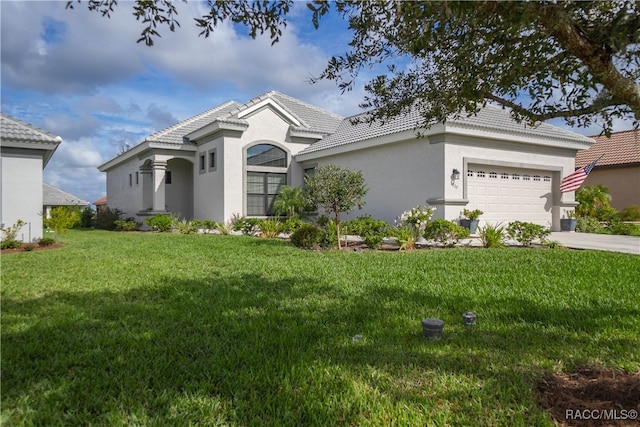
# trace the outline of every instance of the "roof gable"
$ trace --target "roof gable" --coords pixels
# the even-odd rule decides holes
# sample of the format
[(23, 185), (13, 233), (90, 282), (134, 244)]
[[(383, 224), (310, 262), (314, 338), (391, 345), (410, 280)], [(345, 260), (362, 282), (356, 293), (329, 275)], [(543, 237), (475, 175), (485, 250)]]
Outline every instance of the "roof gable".
[(576, 168), (581, 168), (599, 158), (598, 166), (607, 166), (631, 164), (640, 164), (640, 129), (630, 130), (612, 133), (610, 138), (604, 135), (600, 136), (594, 136), (595, 143), (587, 150), (582, 150), (577, 153), (575, 164)]

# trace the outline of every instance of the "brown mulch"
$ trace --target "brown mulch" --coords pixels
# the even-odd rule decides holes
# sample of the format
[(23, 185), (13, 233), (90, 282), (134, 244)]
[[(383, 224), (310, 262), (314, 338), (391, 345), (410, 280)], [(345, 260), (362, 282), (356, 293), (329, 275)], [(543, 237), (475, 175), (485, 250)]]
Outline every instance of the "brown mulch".
[(572, 373), (556, 373), (548, 375), (539, 383), (536, 390), (540, 404), (560, 426), (639, 426), (638, 411), (640, 411), (640, 372), (630, 374), (619, 371), (586, 366), (578, 369)]
[[(40, 246), (37, 244), (30, 244), (35, 247), (30, 251), (38, 251), (56, 249), (61, 248), (65, 245), (58, 243), (54, 243), (47, 246)], [(1, 252), (2, 255), (14, 253), (27, 252), (24, 247), (29, 244), (22, 244), (20, 247), (11, 249), (2, 249)]]

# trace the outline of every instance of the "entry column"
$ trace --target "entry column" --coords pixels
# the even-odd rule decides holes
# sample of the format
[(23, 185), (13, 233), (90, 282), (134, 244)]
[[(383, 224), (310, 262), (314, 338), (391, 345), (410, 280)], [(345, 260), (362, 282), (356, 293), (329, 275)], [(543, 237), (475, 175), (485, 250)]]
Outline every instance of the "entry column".
[(152, 171), (154, 188), (153, 195), (153, 211), (165, 211), (165, 180), (167, 164), (166, 161), (154, 161), (152, 164)]

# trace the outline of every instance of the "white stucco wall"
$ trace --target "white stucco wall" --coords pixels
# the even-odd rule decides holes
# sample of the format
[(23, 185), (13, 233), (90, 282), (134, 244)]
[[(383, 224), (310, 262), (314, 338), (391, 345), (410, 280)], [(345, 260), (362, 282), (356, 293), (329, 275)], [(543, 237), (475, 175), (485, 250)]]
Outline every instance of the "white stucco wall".
[[(142, 186), (143, 177), (140, 173), (139, 167), (140, 162), (137, 158), (133, 158), (107, 171), (107, 180), (106, 178), (108, 207), (111, 209), (119, 209), (123, 211), (123, 218), (130, 217), (136, 217), (136, 212), (143, 210), (142, 201)], [(138, 185), (135, 178), (137, 172), (139, 173)], [(129, 185), (129, 174), (132, 178), (132, 185)]]
[(403, 211), (419, 205), (425, 205), (428, 198), (442, 197), (443, 174), (442, 169), (444, 154), (443, 145), (433, 145), (425, 138), (418, 138), (409, 131), (403, 141), (360, 150), (303, 162), (304, 167), (333, 164), (361, 171), (369, 189), (365, 199), (366, 203), (361, 210), (355, 210), (344, 218), (352, 218), (366, 214), (393, 224), (395, 220)]
[[(560, 146), (544, 146), (447, 134), (440, 134), (418, 139), (410, 132), (397, 142), (382, 145), (362, 144), (365, 148), (304, 161), (303, 167), (333, 164), (361, 171), (369, 188), (365, 199), (366, 203), (362, 210), (352, 212), (347, 219), (366, 214), (393, 224), (394, 220), (405, 210), (418, 205), (429, 204), (436, 207), (435, 217), (458, 221), (462, 208), (469, 207), (466, 191), (466, 178), (467, 164), (476, 163), (518, 168), (530, 168), (548, 172), (553, 178), (553, 229), (559, 229), (559, 220), (565, 210), (573, 209), (574, 193), (559, 194), (559, 181), (573, 170), (575, 150)], [(452, 173), (454, 168), (461, 172), (460, 180), (452, 182)]]
[[(211, 219), (219, 222), (227, 221), (235, 214), (246, 215), (245, 179), (246, 175), (245, 160), (247, 147), (258, 144), (273, 144), (283, 149), (288, 153), (289, 167), (287, 171), (288, 185), (301, 185), (303, 181), (303, 172), (301, 166), (295, 162), (293, 155), (306, 148), (308, 144), (293, 143), (289, 137), (290, 123), (278, 113), (267, 106), (243, 118), (250, 126), (243, 132), (227, 132), (198, 142), (198, 149), (194, 171), (194, 218)], [(209, 171), (209, 151), (216, 149), (217, 162), (215, 171)], [(199, 156), (204, 152), (207, 165), (205, 173), (199, 173)]]
[(43, 237), (42, 213), (43, 207), (43, 183), (42, 179), (43, 161), (42, 154), (37, 152), (29, 152), (25, 150), (9, 152), (3, 150), (0, 160), (0, 170), (1, 179), (0, 183), (2, 204), (0, 209), (1, 213), (0, 221), (6, 228), (11, 226), (21, 219), (27, 223), (17, 234), (17, 239), (26, 242), (31, 242)]

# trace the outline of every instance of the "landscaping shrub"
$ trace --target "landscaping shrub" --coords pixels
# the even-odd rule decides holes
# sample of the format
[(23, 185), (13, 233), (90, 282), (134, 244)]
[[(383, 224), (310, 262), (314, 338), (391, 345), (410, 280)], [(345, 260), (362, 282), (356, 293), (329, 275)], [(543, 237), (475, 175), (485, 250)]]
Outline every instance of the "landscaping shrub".
[(281, 232), (286, 233), (292, 233), (294, 232), (304, 224), (302, 220), (298, 217), (297, 216), (293, 216), (288, 218), (283, 222), (280, 224), (280, 228)]
[(343, 229), (345, 229), (348, 234), (357, 235), (363, 237), (367, 234), (384, 234), (388, 231), (389, 225), (385, 221), (372, 218), (371, 216), (365, 215), (354, 219), (343, 222)]
[(134, 231), (136, 230), (138, 226), (137, 222), (133, 219), (129, 218), (125, 220), (118, 220), (114, 221), (115, 229), (117, 231)]
[(640, 221), (640, 206), (636, 205), (631, 205), (626, 207), (619, 212), (619, 216), (621, 221), (632, 221), (636, 222)]
[(192, 226), (197, 230), (199, 229), (206, 230), (216, 230), (217, 228), (217, 224), (214, 220), (209, 220), (193, 219), (191, 222)]
[(640, 235), (640, 226), (632, 224), (627, 224), (619, 221), (615, 221), (610, 224), (608, 228), (611, 234), (620, 235), (625, 235), (636, 236)]
[(198, 228), (196, 223), (189, 221), (185, 219), (179, 220), (174, 219), (173, 224), (172, 231), (177, 234), (184, 234), (184, 235), (197, 233)]
[(542, 240), (552, 232), (549, 228), (536, 224), (528, 222), (515, 221), (509, 224), (506, 230), (509, 237), (515, 240), (524, 246), (528, 246), (532, 244), (533, 240), (538, 239)]
[(31, 243), (27, 244), (26, 243), (23, 247), (24, 251), (25, 251), (29, 252), (34, 250), (36, 247), (36, 245)]
[(42, 247), (46, 247), (51, 245), (56, 242), (55, 241), (53, 238), (47, 237), (43, 237), (39, 239), (38, 239), (37, 243)]
[(233, 231), (241, 231), (243, 235), (253, 235), (259, 231), (259, 226), (262, 220), (258, 218), (249, 218), (242, 216), (238, 214), (234, 214), (231, 219), (231, 226)]
[(587, 216), (585, 217), (581, 217), (577, 218), (576, 229), (577, 232), (592, 233), (602, 233), (604, 230), (602, 226), (598, 220), (593, 217)]
[(26, 223), (24, 220), (18, 219), (16, 223), (11, 226), (3, 228), (0, 228), (0, 231), (3, 232), (2, 240), (0, 243), (0, 249), (11, 249), (20, 247), (21, 243), (17, 238), (18, 233)]
[(233, 226), (231, 222), (227, 222), (227, 223), (222, 222), (217, 224), (217, 230), (223, 235), (230, 235), (234, 230)]
[(116, 228), (115, 221), (120, 220), (123, 213), (123, 211), (117, 208), (111, 209), (106, 207), (106, 209), (96, 214), (95, 223), (95, 227), (99, 229), (108, 230), (113, 230)]
[(75, 225), (80, 223), (80, 216), (77, 211), (61, 206), (51, 210), (49, 214), (49, 218), (47, 218), (43, 221), (45, 226), (55, 232), (57, 236), (65, 234), (70, 229), (74, 227)]
[(442, 244), (445, 246), (453, 246), (458, 243), (458, 241), (469, 236), (470, 230), (445, 219), (439, 218), (426, 224), (424, 234), (425, 239), (434, 241)]
[(146, 218), (144, 222), (153, 230), (161, 232), (168, 232), (173, 229), (174, 221), (170, 216), (162, 214), (159, 214)]
[(273, 238), (277, 236), (280, 231), (281, 227), (280, 226), (280, 222), (275, 218), (268, 219), (260, 220), (257, 223), (257, 227), (260, 232), (260, 236), (266, 238)]
[(80, 227), (83, 228), (90, 228), (94, 227), (94, 223), (96, 218), (96, 212), (92, 209), (89, 207), (85, 207), (80, 213)]
[(322, 234), (320, 240), (320, 245), (324, 248), (334, 248), (339, 247), (338, 243), (338, 236), (337, 231), (338, 227), (333, 219), (330, 219), (327, 223), (325, 227), (322, 228)]
[(380, 233), (376, 233), (371, 231), (366, 231), (363, 236), (361, 236), (364, 240), (364, 244), (370, 249), (379, 249), (381, 246), (383, 241), (384, 235)]
[(318, 246), (323, 233), (321, 229), (311, 224), (302, 224), (291, 236), (291, 241), (296, 247), (308, 249), (312, 249)]
[(506, 239), (504, 226), (500, 224), (486, 224), (485, 226), (479, 228), (479, 236), (483, 247), (488, 248), (504, 248)]

